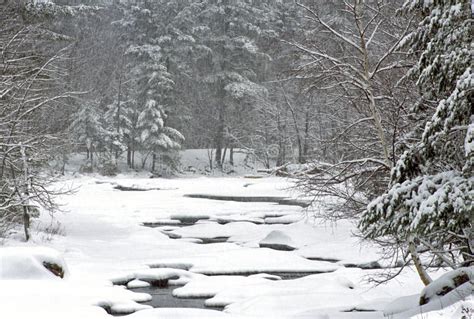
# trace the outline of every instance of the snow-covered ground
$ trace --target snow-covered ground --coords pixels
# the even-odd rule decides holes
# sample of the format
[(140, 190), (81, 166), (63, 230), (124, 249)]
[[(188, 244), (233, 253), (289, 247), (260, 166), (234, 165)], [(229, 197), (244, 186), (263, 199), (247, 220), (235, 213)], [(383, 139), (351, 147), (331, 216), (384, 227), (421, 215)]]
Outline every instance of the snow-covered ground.
[[(34, 239), (28, 243), (21, 242), (21, 232), (5, 242), (6, 248), (0, 248), (0, 318), (111, 318), (104, 309), (123, 314), (137, 311), (125, 318), (382, 318), (408, 318), (417, 314), (419, 295), (423, 287), (415, 272), (408, 267), (395, 279), (384, 285), (374, 286), (366, 282), (367, 276), (375, 275), (382, 270), (361, 269), (365, 265), (378, 263), (385, 266), (374, 246), (360, 243), (352, 234), (355, 228), (350, 222), (326, 223), (311, 218), (311, 212), (298, 206), (279, 205), (275, 203), (224, 201), (185, 197), (190, 194), (299, 197), (291, 188), (291, 181), (274, 177), (251, 179), (240, 177), (185, 177), (170, 179), (151, 179), (139, 174), (111, 178), (79, 175), (63, 179), (60, 185), (77, 188), (75, 194), (62, 197), (63, 211), (56, 214), (53, 222), (47, 213), (34, 223)], [(177, 297), (207, 298), (206, 305), (224, 307), (223, 311), (196, 309), (153, 309), (141, 303), (150, 299), (150, 295), (134, 293), (123, 286), (113, 286), (112, 282), (126, 284), (130, 287), (143, 287), (161, 279), (177, 286), (173, 293)], [(61, 279), (44, 269), (42, 262), (49, 260), (60, 265), (67, 264), (65, 278)], [(472, 297), (466, 297), (462, 304), (443, 310), (449, 318), (462, 311), (460, 307), (474, 308)], [(148, 191), (122, 191), (115, 189), (115, 185), (155, 189)], [(415, 318), (445, 318), (436, 311)], [(289, 273), (301, 278), (282, 280), (278, 277)], [(44, 230), (56, 227), (59, 234), (47, 235)], [(292, 247), (279, 251), (278, 244)], [(55, 250), (38, 249), (37, 246), (46, 246)], [(149, 223), (159, 227), (146, 227), (142, 223)], [(193, 218), (198, 222), (181, 224)], [(436, 278), (444, 273), (440, 271), (432, 275)], [(264, 244), (276, 244), (272, 250)]]

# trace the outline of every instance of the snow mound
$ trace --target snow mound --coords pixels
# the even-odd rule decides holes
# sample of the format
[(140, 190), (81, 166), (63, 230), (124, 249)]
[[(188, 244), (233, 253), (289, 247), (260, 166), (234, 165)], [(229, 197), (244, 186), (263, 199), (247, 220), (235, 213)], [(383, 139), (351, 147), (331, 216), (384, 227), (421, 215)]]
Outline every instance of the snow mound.
[(450, 306), (443, 308), (445, 309), (432, 311), (426, 313), (422, 313), (415, 316), (411, 317), (411, 319), (431, 319), (462, 318), (460, 319), (467, 318), (465, 319), (472, 318), (474, 312), (474, 297), (470, 296), (465, 300), (459, 301)]
[(240, 222), (246, 222), (255, 224), (260, 225), (260, 224), (264, 224), (264, 219), (262, 218), (253, 218), (246, 215), (242, 215), (236, 214), (235, 215), (229, 216), (222, 216), (218, 218), (217, 219), (217, 223), (224, 225), (224, 224)]
[(62, 256), (58, 251), (44, 247), (8, 247), (6, 248), (0, 248), (0, 280), (20, 280), (29, 279), (44, 280), (57, 279), (68, 275), (68, 272), (66, 264)]
[[(197, 275), (190, 272), (186, 270), (181, 269), (167, 268), (152, 268), (150, 269), (145, 269), (137, 271), (133, 273), (127, 274), (120, 276), (111, 279), (112, 282), (118, 285), (127, 285), (128, 288), (135, 288), (146, 287), (144, 284), (148, 283), (149, 285), (156, 286), (179, 285), (183, 285), (187, 283), (192, 279), (202, 275)], [(130, 284), (133, 287), (129, 287)]]
[(275, 231), (270, 232), (265, 238), (260, 241), (259, 245), (260, 247), (269, 248), (277, 250), (281, 250), (288, 251), (294, 250), (298, 247), (296, 245), (291, 238), (282, 231), (277, 230), (273, 230)]
[(173, 292), (173, 296), (180, 298), (207, 298), (214, 297), (219, 292), (225, 289), (240, 289), (244, 286), (253, 284), (253, 285), (261, 283), (269, 282), (270, 280), (262, 277), (256, 276), (243, 277), (243, 276), (204, 276), (190, 282), (183, 287), (175, 289)]
[(192, 268), (194, 266), (193, 263), (179, 261), (175, 261), (171, 260), (172, 261), (158, 262), (154, 262), (147, 265), (151, 268), (171, 268), (175, 269), (188, 270)]
[(283, 215), (285, 216), (271, 217), (267, 217), (264, 219), (264, 223), (267, 224), (290, 224), (295, 223), (301, 220), (301, 216), (297, 215)]
[[(403, 309), (407, 307), (400, 307), (402, 299), (396, 300), (391, 304), (388, 305), (384, 311), (385, 315), (393, 316), (394, 319), (417, 318), (415, 319), (440, 318), (451, 318), (446, 314), (457, 313), (460, 308), (464, 308), (460, 305), (469, 304), (465, 318), (470, 318), (474, 312), (474, 307), (472, 307), (474, 301), (473, 296), (474, 291), (473, 276), (474, 266), (461, 268), (448, 272), (424, 288), (419, 299), (414, 296), (415, 301), (419, 300), (419, 303), (411, 302), (411, 307), (408, 309)], [(464, 318), (461, 316), (454, 316), (453, 318)], [(397, 305), (398, 307), (401, 312), (397, 312)]]
[[(287, 311), (293, 311), (297, 312), (305, 310), (326, 308), (330, 305), (342, 309), (347, 309), (343, 307), (348, 301), (352, 307), (363, 301), (359, 296), (360, 294), (353, 282), (341, 274), (334, 273), (332, 274), (324, 274), (312, 275), (292, 280), (283, 280), (277, 281), (269, 280), (257, 282), (249, 282), (233, 287), (224, 287), (212, 298), (205, 301), (206, 306), (227, 306), (226, 311), (233, 313), (246, 313), (246, 315), (258, 316), (263, 313), (258, 312), (264, 308), (272, 313), (283, 313)], [(259, 303), (262, 300), (266, 300), (271, 303), (272, 298), (275, 298), (272, 311), (270, 304), (264, 305)], [(334, 299), (331, 303), (327, 303), (327, 298)], [(299, 310), (297, 304), (305, 306)]]
[[(254, 318), (263, 318), (267, 317), (269, 313), (276, 314), (286, 318), (293, 316), (296, 318), (333, 318), (333, 316), (325, 316), (325, 310), (330, 308), (333, 312), (339, 310), (340, 312), (349, 311), (354, 308), (360, 303), (364, 301), (364, 299), (351, 292), (329, 292), (323, 293), (306, 291), (308, 292), (296, 293), (289, 295), (284, 295), (282, 292), (277, 295), (262, 295), (229, 305), (225, 309), (226, 312), (250, 316)], [(367, 318), (363, 312), (359, 318)], [(304, 316), (299, 315), (304, 314)]]
[(465, 283), (470, 283), (471, 289), (474, 288), (474, 267), (463, 267), (452, 271), (450, 271), (428, 285), (424, 288), (421, 294), (420, 301), (420, 305), (426, 304), (439, 297), (445, 295)]
[(132, 289), (141, 288), (145, 288), (150, 286), (150, 283), (140, 280), (136, 279), (127, 283), (127, 288)]
[(1, 318), (82, 318), (92, 319), (101, 318), (111, 318), (106, 313), (121, 314), (127, 314), (151, 307), (139, 303), (152, 300), (149, 294), (137, 293), (115, 286), (106, 286), (103, 282), (98, 283), (89, 281), (74, 281), (70, 279), (63, 280), (0, 280), (0, 306)]
[[(250, 275), (260, 273), (269, 273), (271, 274), (284, 272), (295, 273), (311, 273), (332, 272), (342, 267), (328, 262), (310, 261), (291, 252), (274, 250), (265, 248), (235, 248), (238, 247), (228, 244), (223, 250), (219, 249), (219, 253), (214, 255), (204, 255), (186, 258), (168, 260), (169, 263), (173, 264), (192, 265), (191, 272), (207, 275)], [(167, 260), (161, 260), (159, 263), (154, 263), (148, 264), (153, 268), (159, 265), (166, 265)]]

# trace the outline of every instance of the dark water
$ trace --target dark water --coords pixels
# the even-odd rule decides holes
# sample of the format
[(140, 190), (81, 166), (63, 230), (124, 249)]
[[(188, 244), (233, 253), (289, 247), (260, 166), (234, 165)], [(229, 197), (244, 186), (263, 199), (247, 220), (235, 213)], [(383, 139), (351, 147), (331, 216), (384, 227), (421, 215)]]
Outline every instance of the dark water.
[[(172, 293), (174, 289), (179, 288), (179, 286), (170, 286), (166, 285), (145, 287), (146, 288), (138, 288), (130, 289), (131, 291), (150, 294), (152, 296), (152, 300), (141, 304), (149, 305), (155, 308), (195, 308), (202, 309), (223, 310), (223, 307), (209, 307), (205, 306), (205, 300), (210, 297), (198, 298), (178, 298), (173, 296)], [(321, 272), (264, 272), (267, 274), (279, 276), (283, 280), (287, 280), (296, 279)], [(237, 274), (233, 273), (228, 275), (250, 275), (259, 273), (257, 272), (245, 272), (247, 273)], [(226, 275), (224, 274), (213, 274), (216, 275)], [(118, 316), (122, 316), (119, 313)]]
[(284, 280), (289, 280), (296, 279), (311, 275), (324, 273), (333, 271), (303, 271), (305, 272), (297, 271), (293, 272), (267, 271), (243, 271), (241, 272), (236, 272), (224, 273), (226, 272), (218, 273), (207, 273), (203, 272), (204, 275), (211, 276), (221, 276), (225, 275), (234, 276), (247, 276), (259, 274), (265, 274), (277, 276)]
[(207, 298), (177, 298), (172, 296), (172, 291), (179, 286), (169, 286), (164, 288), (152, 287), (129, 289), (135, 292), (149, 293), (152, 297), (152, 300), (143, 304), (149, 305), (155, 308), (193, 308), (208, 309), (221, 310), (224, 308), (207, 307), (203, 304)]
[(186, 194), (185, 197), (205, 199), (226, 201), (249, 202), (267, 202), (274, 203), (282, 205), (295, 206), (299, 206), (305, 208), (311, 205), (311, 202), (309, 201), (294, 199), (278, 196), (232, 196), (220, 195), (198, 194)]

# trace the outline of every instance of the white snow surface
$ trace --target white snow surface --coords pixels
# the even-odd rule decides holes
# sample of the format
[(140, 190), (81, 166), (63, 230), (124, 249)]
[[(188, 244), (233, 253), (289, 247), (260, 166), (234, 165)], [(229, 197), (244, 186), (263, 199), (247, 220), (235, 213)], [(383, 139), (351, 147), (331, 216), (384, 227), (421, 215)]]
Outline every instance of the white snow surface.
[[(385, 285), (374, 287), (365, 281), (367, 275), (374, 275), (376, 271), (357, 268), (345, 268), (342, 264), (376, 261), (380, 258), (374, 246), (361, 244), (351, 234), (355, 229), (353, 224), (346, 222), (327, 224), (307, 218), (311, 213), (297, 206), (287, 206), (270, 203), (231, 202), (183, 197), (184, 194), (201, 193), (221, 195), (295, 197), (299, 195), (287, 189), (293, 182), (282, 178), (270, 177), (249, 180), (241, 177), (203, 177), (164, 179), (149, 179), (144, 173), (107, 178), (98, 176), (69, 176), (59, 183), (58, 187), (77, 187), (75, 194), (62, 197), (63, 211), (57, 213), (54, 222), (46, 212), (33, 224), (33, 240), (27, 243), (22, 242), (20, 231), (4, 243), (7, 248), (0, 249), (0, 318), (89, 318), (112, 318), (101, 306), (122, 313), (137, 312), (124, 318), (348, 318), (383, 318), (384, 308), (396, 299), (408, 295), (418, 296), (423, 286), (412, 269), (408, 268), (396, 279)], [(134, 293), (123, 286), (113, 286), (112, 281), (120, 280), (132, 287), (145, 286), (148, 281), (168, 278), (171, 285), (185, 285), (174, 290), (174, 295), (191, 296), (206, 296), (208, 305), (227, 305), (224, 312), (198, 309), (152, 309), (139, 303), (150, 299), (150, 295)], [(200, 221), (192, 226), (166, 228), (171, 232), (180, 235), (184, 240), (170, 239), (161, 228), (144, 227), (143, 223), (169, 219), (173, 216), (209, 216), (209, 220)], [(280, 231), (290, 237), (297, 250), (291, 251), (279, 251), (258, 247), (259, 242), (272, 231)], [(328, 272), (291, 280), (279, 280), (275, 277), (262, 275), (244, 276), (240, 274), (286, 272)], [(56, 277), (42, 266), (42, 261), (50, 261), (64, 266), (67, 276), (63, 279)], [(281, 216), (298, 222), (288, 224), (255, 224), (248, 221)], [(116, 184), (165, 189), (140, 192), (119, 191), (112, 187)], [(225, 243), (201, 244), (195, 238), (230, 237)], [(58, 222), (58, 234), (48, 235), (45, 230)], [(241, 220), (223, 225), (216, 223), (221, 218), (229, 220)], [(305, 257), (339, 260), (335, 262), (310, 260)], [(354, 309), (368, 309), (374, 312), (340, 312)], [(223, 276), (213, 277), (203, 274), (218, 274)], [(435, 277), (442, 275), (443, 271), (431, 275)]]
[(460, 301), (448, 306), (445, 305), (444, 308), (440, 309), (433, 310), (428, 312), (424, 311), (411, 317), (411, 319), (457, 319), (459, 318), (464, 319), (468, 319), (473, 317), (474, 309), (474, 297), (471, 295)]

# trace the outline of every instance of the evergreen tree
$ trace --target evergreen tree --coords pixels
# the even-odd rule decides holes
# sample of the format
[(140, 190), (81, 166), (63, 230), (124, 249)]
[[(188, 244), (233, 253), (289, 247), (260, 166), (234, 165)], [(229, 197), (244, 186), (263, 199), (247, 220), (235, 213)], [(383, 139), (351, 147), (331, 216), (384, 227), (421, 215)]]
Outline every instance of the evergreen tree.
[(244, 109), (251, 104), (250, 101), (260, 98), (265, 93), (265, 89), (260, 83), (259, 74), (263, 67), (263, 62), (269, 58), (261, 51), (258, 45), (259, 39), (269, 36), (269, 22), (273, 14), (271, 1), (252, 2), (240, 0), (236, 1), (223, 0), (225, 1), (208, 0), (199, 2), (191, 1), (175, 18), (173, 24), (179, 32), (180, 37), (192, 39), (193, 57), (196, 61), (194, 71), (195, 83), (202, 83), (200, 94), (206, 102), (201, 108), (197, 107), (194, 119), (198, 124), (196, 129), (207, 132), (212, 147), (216, 149), (215, 160), (218, 167), (222, 167), (223, 149), (229, 145), (229, 133), (243, 122), (239, 121), (233, 126), (230, 120), (232, 114), (247, 114), (244, 123), (253, 123), (252, 113)]
[(158, 151), (165, 152), (175, 150), (179, 148), (184, 139), (181, 133), (167, 125), (168, 114), (175, 107), (174, 89), (175, 85), (174, 76), (170, 71), (170, 53), (173, 49), (173, 42), (168, 39), (165, 32), (159, 28), (163, 27), (161, 19), (167, 19), (162, 16), (157, 3), (145, 2), (138, 6), (133, 5), (124, 7), (124, 17), (120, 23), (121, 27), (130, 31), (133, 38), (128, 39), (128, 48), (125, 53), (127, 60), (127, 67), (129, 71), (127, 82), (128, 92), (128, 98), (133, 102), (129, 104), (132, 109), (128, 111), (127, 125), (130, 129), (128, 135), (134, 136), (143, 150), (152, 153), (152, 171), (155, 171), (155, 164)]
[(70, 129), (74, 136), (76, 142), (85, 147), (87, 154), (86, 158), (89, 160), (89, 166), (88, 170), (92, 170), (94, 165), (94, 153), (103, 145), (108, 132), (104, 128), (104, 123), (100, 121), (101, 116), (98, 112), (97, 104), (89, 103), (84, 103), (79, 107), (79, 111), (74, 115), (74, 119), (71, 124)]
[(472, 24), (470, 2), (466, 0), (450, 1), (432, 1), (412, 0), (405, 3), (403, 10), (414, 11), (424, 17), (417, 29), (406, 38), (404, 44), (411, 46), (413, 52), (421, 52), (420, 58), (412, 70), (412, 74), (418, 78), (417, 82), (426, 99), (437, 102), (433, 113), (428, 116), (423, 133), (418, 142), (411, 146), (398, 161), (392, 171), (390, 190), (370, 203), (362, 216), (360, 227), (366, 237), (393, 247), (409, 250), (422, 280), (426, 284), (430, 282), (430, 277), (425, 272), (417, 255), (416, 246), (421, 246), (453, 268), (471, 264), (473, 260), (473, 252), (469, 245), (469, 237), (472, 241), (474, 202), (474, 135), (473, 96), (474, 78), (471, 65), (474, 52), (472, 44)]

